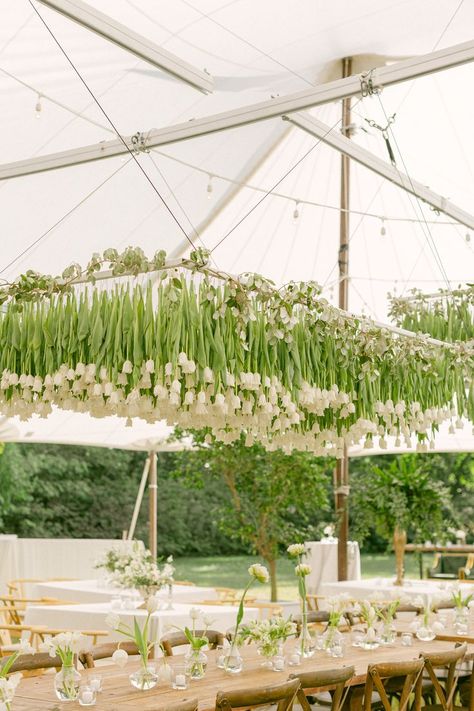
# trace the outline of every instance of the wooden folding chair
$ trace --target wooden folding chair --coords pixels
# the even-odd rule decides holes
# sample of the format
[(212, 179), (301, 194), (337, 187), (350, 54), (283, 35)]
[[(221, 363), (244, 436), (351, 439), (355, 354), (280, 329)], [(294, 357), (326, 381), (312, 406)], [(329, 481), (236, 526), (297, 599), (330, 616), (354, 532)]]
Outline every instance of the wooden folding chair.
[[(423, 659), (410, 661), (374, 664), (368, 666), (366, 682), (363, 692), (363, 705), (364, 711), (372, 711), (373, 707), (379, 708), (385, 711), (392, 711), (391, 699), (395, 695), (398, 699), (398, 711), (407, 711), (413, 694), (414, 700), (410, 707), (412, 711), (419, 711), (421, 704), (422, 674), (424, 665)], [(356, 706), (355, 701), (360, 692), (355, 690), (351, 697), (351, 709)]]
[(264, 705), (277, 704), (277, 711), (287, 711), (291, 708), (300, 685), (299, 679), (295, 678), (280, 684), (271, 686), (246, 689), (222, 692), (217, 692), (215, 710), (218, 711), (229, 711), (240, 708), (250, 709)]
[(439, 653), (423, 653), (420, 655), (424, 662), (425, 671), (430, 683), (434, 696), (435, 703), (428, 703), (425, 695), (425, 703), (423, 711), (454, 711), (452, 710), (459, 707), (454, 706), (454, 702), (458, 679), (460, 675), (461, 671), (459, 667), (466, 653), (467, 645), (464, 644), (450, 651)]
[(331, 709), (331, 711), (340, 711), (344, 705), (345, 698), (344, 689), (347, 683), (354, 675), (354, 666), (349, 666), (327, 671), (292, 673), (288, 679), (299, 679), (300, 683), (300, 687), (297, 692), (297, 700), (304, 711), (312, 711), (310, 703), (308, 701), (305, 691), (309, 691), (313, 692), (327, 687), (331, 688), (330, 692), (331, 698), (330, 703), (324, 705)]
[[(307, 612), (307, 624), (319, 630), (323, 630), (327, 627), (327, 623), (329, 622), (330, 615), (329, 611), (315, 610)], [(303, 620), (302, 619), (302, 615), (298, 614), (293, 617), (293, 621), (295, 622), (297, 629), (296, 636), (299, 637), (301, 630)]]

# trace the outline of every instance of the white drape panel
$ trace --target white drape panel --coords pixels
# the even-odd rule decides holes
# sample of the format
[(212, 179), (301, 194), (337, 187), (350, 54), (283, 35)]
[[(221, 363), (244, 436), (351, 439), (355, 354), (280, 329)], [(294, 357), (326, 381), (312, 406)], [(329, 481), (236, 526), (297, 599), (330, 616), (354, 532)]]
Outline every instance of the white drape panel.
[[(35, 539), (21, 538), (2, 536), (0, 540), (0, 590), (5, 591), (7, 581), (16, 578), (36, 578), (40, 579), (57, 578), (91, 578), (97, 575), (97, 571), (94, 567), (95, 563), (109, 548), (120, 541), (107, 539)], [(27, 594), (32, 594), (30, 589)]]
[[(337, 541), (333, 542), (327, 542), (323, 540), (306, 542), (305, 545), (307, 551), (306, 560), (312, 567), (311, 574), (308, 576), (307, 583), (308, 592), (315, 594), (321, 593), (321, 587), (323, 583), (337, 581)], [(348, 562), (348, 580), (360, 580), (361, 576), (361, 570), (359, 544), (356, 542), (349, 541), (347, 550)]]

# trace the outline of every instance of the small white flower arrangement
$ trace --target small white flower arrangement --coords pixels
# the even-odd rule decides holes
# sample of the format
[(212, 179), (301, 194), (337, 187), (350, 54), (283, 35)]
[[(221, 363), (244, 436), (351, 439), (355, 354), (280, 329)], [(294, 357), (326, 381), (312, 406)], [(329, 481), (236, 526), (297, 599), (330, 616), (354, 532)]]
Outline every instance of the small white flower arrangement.
[(290, 637), (295, 635), (297, 631), (297, 625), (290, 619), (285, 619), (282, 617), (273, 617), (262, 620), (255, 620), (250, 622), (246, 625), (242, 626), (239, 637), (241, 641), (253, 642), (257, 644), (263, 656), (267, 657), (276, 656), (279, 645), (283, 643)]
[(31, 645), (22, 639), (19, 644), (19, 648), (10, 656), (6, 659), (0, 669), (0, 711), (11, 711), (11, 705), (18, 685), (22, 678), (21, 672), (9, 674), (16, 660), (23, 654), (34, 654), (35, 651)]
[(86, 636), (79, 632), (72, 631), (60, 633), (52, 637), (47, 638), (39, 647), (40, 651), (49, 653), (50, 658), (59, 657), (63, 666), (68, 667), (73, 666), (75, 656), (82, 652), (88, 651), (91, 645), (91, 641), (90, 637)]

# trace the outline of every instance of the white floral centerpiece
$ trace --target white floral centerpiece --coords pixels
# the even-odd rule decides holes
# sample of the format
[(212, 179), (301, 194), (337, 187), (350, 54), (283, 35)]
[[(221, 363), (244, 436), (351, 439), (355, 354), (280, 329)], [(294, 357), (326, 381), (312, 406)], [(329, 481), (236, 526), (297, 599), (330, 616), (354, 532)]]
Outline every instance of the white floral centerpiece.
[(150, 598), (155, 595), (166, 582), (168, 578), (163, 576), (162, 572), (156, 563), (153, 560), (143, 559), (132, 559), (124, 569), (112, 575), (112, 580), (117, 586), (128, 589), (132, 588), (138, 590), (144, 601), (145, 606)]
[(63, 632), (47, 639), (40, 645), (40, 651), (48, 652), (51, 657), (59, 657), (62, 663), (62, 668), (55, 676), (54, 684), (57, 697), (62, 701), (72, 701), (76, 700), (78, 696), (81, 676), (74, 666), (75, 657), (80, 653), (89, 650), (91, 643), (91, 639), (80, 633), (72, 631), (73, 632)]
[(13, 699), (18, 685), (22, 678), (21, 672), (10, 674), (10, 671), (17, 659), (23, 654), (34, 654), (35, 651), (30, 644), (23, 640), (20, 640), (19, 647), (15, 652), (4, 660), (0, 670), (0, 711), (11, 711)]
[(323, 636), (323, 648), (330, 654), (332, 654), (334, 647), (339, 648), (342, 637), (339, 628), (345, 621), (345, 614), (354, 609), (351, 598), (344, 593), (336, 596), (328, 597), (325, 602), (329, 612), (329, 619), (327, 628)]
[(259, 620), (250, 621), (247, 625), (242, 626), (240, 633), (240, 640), (252, 642), (256, 643), (260, 654), (268, 660), (265, 664), (276, 671), (281, 671), (284, 664), (283, 649), (284, 642), (290, 637), (295, 635), (297, 631), (297, 625), (290, 619), (285, 619), (280, 616)]

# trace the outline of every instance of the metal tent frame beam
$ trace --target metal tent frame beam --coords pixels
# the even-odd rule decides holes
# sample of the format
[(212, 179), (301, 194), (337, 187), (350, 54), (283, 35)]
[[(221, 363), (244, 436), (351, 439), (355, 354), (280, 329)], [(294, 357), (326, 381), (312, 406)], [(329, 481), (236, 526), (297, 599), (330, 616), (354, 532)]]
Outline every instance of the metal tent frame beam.
[(126, 50), (155, 67), (168, 73), (205, 93), (213, 92), (214, 84), (212, 77), (204, 71), (198, 69), (172, 53), (162, 48), (147, 38), (131, 30), (111, 17), (99, 11), (81, 0), (39, 0), (41, 3), (107, 40)]
[[(361, 94), (361, 76), (351, 76), (324, 84), (306, 90), (217, 114), (158, 129), (152, 129), (146, 135), (146, 148), (162, 146), (286, 115)], [(465, 43), (375, 69), (369, 75), (373, 87), (384, 87), (464, 64), (474, 60), (474, 40)], [(118, 138), (65, 151), (11, 163), (0, 166), (0, 180), (8, 179), (66, 167), (121, 155), (128, 151)], [(124, 139), (131, 151), (134, 147), (130, 136)]]
[(396, 167), (384, 161), (339, 133), (332, 131), (331, 127), (306, 113), (304, 112), (282, 117), (288, 121), (337, 150), (343, 155), (347, 156), (415, 196), (431, 206), (436, 210), (449, 216), (470, 229), (474, 229), (474, 216), (460, 208), (446, 199), (405, 174)]

